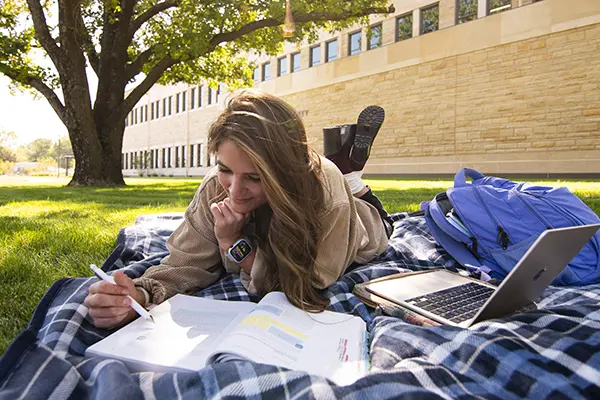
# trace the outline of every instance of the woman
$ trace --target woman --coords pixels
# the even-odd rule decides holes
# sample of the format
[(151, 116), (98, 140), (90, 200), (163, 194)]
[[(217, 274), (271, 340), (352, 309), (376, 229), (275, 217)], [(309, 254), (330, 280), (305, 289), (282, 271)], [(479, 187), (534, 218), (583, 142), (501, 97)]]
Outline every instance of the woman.
[(308, 147), (305, 130), (301, 120), (291, 106), (275, 96), (254, 91), (244, 91), (231, 99), (223, 113), (211, 126), (208, 137), (209, 151), (218, 154), (217, 166), (206, 175), (185, 213), (184, 221), (166, 241), (170, 252), (160, 265), (148, 269), (142, 277), (132, 280), (119, 270), (113, 275), (117, 286), (101, 281), (91, 285), (85, 302), (97, 327), (111, 328), (123, 325), (135, 318), (136, 314), (128, 305), (127, 295), (131, 295), (141, 304), (160, 303), (177, 293), (193, 293), (214, 283), (226, 272), (239, 274), (242, 282), (249, 292), (262, 295), (275, 290), (283, 291), (291, 303), (298, 307), (313, 311), (323, 310), (329, 302), (320, 295), (320, 291), (335, 282), (352, 262), (366, 263), (386, 249), (389, 226), (381, 217), (388, 217), (378, 200), (362, 182), (360, 174), (370, 150), (370, 146), (383, 120), (383, 109), (375, 106), (366, 108), (359, 118), (359, 124), (324, 129), (326, 154), (337, 164), (321, 157)]

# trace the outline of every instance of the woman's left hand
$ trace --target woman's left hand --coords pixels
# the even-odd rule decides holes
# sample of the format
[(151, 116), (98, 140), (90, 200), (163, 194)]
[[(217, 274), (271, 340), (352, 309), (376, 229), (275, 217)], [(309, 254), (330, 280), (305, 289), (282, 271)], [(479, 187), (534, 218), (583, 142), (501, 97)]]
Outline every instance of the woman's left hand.
[(230, 199), (226, 197), (224, 200), (217, 203), (212, 203), (210, 208), (215, 220), (215, 225), (214, 229), (215, 235), (219, 243), (219, 247), (226, 252), (242, 235), (243, 228), (250, 214), (241, 214), (236, 212), (232, 209)]

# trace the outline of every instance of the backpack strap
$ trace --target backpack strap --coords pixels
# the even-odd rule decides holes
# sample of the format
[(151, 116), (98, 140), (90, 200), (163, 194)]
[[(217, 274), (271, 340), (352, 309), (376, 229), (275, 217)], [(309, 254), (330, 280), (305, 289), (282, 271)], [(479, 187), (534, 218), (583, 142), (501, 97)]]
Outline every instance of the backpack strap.
[(465, 178), (469, 177), (472, 178), (473, 181), (479, 179), (484, 178), (485, 175), (474, 169), (467, 168), (463, 168), (455, 175), (454, 182), (454, 187), (460, 187), (468, 185)]

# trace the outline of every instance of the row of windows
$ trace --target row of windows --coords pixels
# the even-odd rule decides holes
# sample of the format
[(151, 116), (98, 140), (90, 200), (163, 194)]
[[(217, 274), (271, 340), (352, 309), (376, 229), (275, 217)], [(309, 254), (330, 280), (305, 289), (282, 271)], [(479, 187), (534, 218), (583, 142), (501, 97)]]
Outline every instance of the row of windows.
[(140, 169), (177, 168), (210, 166), (215, 163), (215, 159), (213, 155), (205, 159), (205, 155), (203, 153), (204, 147), (203, 143), (189, 144), (187, 153), (185, 145), (140, 151), (126, 153), (122, 154), (122, 170)]
[[(418, 10), (421, 19), (420, 30), (421, 35), (439, 30), (439, 2)], [(395, 42), (413, 38), (413, 11), (396, 17), (395, 24)], [(478, 0), (457, 0), (457, 23), (464, 23), (476, 19), (478, 14)], [(292, 68), (288, 68), (288, 55), (277, 58), (277, 76), (282, 76), (301, 70), (301, 64), (300, 51), (290, 54), (289, 60)], [(382, 46), (383, 25), (379, 23), (370, 27), (370, 31), (367, 35), (367, 51)], [(362, 52), (363, 31), (359, 30), (348, 34), (348, 46), (345, 53), (349, 56)], [(339, 48), (338, 39), (336, 38), (323, 43), (325, 53), (323, 62), (330, 62), (339, 59)], [(254, 83), (268, 80), (272, 77), (270, 61), (268, 61), (255, 68), (253, 74)], [(511, 8), (511, 0), (489, 0), (489, 13), (493, 14), (507, 10)], [(317, 66), (322, 63), (321, 56), (321, 43), (310, 47), (309, 58), (309, 67)]]
[[(204, 85), (200, 85), (150, 103), (149, 105), (143, 105), (132, 110), (125, 120), (125, 126), (141, 123), (175, 114), (181, 113), (186, 111), (189, 99), (189, 109), (203, 108), (205, 104), (204, 93)], [(222, 90), (222, 85), (218, 84), (217, 90), (213, 90), (210, 86), (207, 87), (206, 100), (206, 105), (216, 104), (218, 97)]]

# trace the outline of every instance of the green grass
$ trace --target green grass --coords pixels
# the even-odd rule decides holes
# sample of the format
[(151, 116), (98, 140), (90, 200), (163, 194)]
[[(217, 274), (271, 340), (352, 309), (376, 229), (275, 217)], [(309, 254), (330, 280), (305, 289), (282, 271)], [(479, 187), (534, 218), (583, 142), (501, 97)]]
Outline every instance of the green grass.
[[(46, 291), (55, 280), (65, 277), (89, 276), (89, 263), (101, 264), (114, 248), (116, 237), (121, 228), (133, 223), (137, 215), (143, 214), (185, 210), (201, 179), (128, 179), (126, 188), (65, 188), (66, 180), (52, 179), (14, 179), (0, 178), (0, 355), (4, 352), (13, 339), (25, 328), (35, 307)], [(451, 180), (408, 180), (374, 179), (367, 181), (390, 212), (418, 210), (420, 201), (429, 200), (437, 193), (451, 186)], [(567, 185), (600, 215), (600, 181), (544, 181), (546, 185)]]

